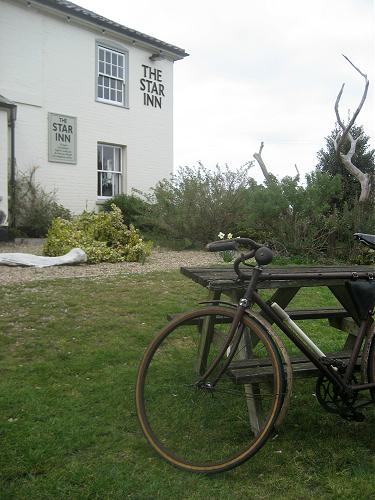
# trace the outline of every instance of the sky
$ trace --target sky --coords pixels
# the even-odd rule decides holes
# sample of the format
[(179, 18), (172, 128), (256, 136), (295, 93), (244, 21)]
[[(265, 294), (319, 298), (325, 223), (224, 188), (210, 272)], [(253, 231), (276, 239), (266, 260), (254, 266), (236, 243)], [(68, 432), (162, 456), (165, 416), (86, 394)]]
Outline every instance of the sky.
[[(316, 153), (326, 144), (324, 139), (333, 130), (335, 123), (334, 104), (341, 85), (346, 83), (339, 110), (343, 119), (356, 109), (364, 90), (364, 80), (342, 56), (347, 55), (361, 71), (369, 76), (370, 86), (367, 99), (356, 123), (364, 126), (366, 134), (370, 136), (370, 145), (375, 149), (374, 60), (375, 9), (373, 0), (206, 0), (151, 0), (75, 0), (78, 4), (119, 23), (183, 48), (190, 56), (174, 64), (174, 168), (195, 165), (199, 161), (211, 169), (218, 163), (235, 169), (253, 159), (253, 153), (259, 152), (260, 142), (265, 142), (262, 156), (270, 172), (279, 177), (296, 174), (296, 165), (303, 180), (305, 174), (313, 170), (317, 162)], [(261, 169), (255, 164), (250, 173), (258, 182), (262, 181)]]

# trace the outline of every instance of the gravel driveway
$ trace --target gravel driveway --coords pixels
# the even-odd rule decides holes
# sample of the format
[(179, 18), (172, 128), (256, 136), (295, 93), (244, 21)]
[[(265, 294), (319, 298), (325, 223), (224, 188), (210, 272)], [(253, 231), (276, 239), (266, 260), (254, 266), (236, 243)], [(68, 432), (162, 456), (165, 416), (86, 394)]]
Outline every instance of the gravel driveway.
[[(145, 273), (154, 271), (158, 271), (178, 269), (182, 266), (201, 266), (217, 264), (220, 262), (218, 255), (202, 251), (173, 251), (161, 250), (155, 249), (144, 265), (137, 263), (105, 263), (89, 265), (83, 264), (72, 266), (57, 266), (46, 268), (37, 268), (0, 266), (0, 281), (2, 284), (27, 282), (37, 280), (45, 280), (59, 278), (82, 277), (95, 277), (104, 278), (110, 275), (117, 275), (133, 273)], [(12, 252), (30, 253), (36, 255), (42, 255), (42, 240), (20, 240), (13, 243), (0, 243), (0, 252), (14, 253)]]

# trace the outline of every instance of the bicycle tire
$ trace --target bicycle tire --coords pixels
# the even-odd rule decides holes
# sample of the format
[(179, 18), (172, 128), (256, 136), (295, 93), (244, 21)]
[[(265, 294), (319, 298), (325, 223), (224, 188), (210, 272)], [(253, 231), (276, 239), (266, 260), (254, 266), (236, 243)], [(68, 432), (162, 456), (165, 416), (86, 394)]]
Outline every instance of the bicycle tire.
[[(261, 325), (245, 314), (240, 324), (242, 335), (231, 364), (245, 363), (251, 349), (252, 367), (246, 369), (247, 383), (234, 378), (233, 370), (227, 370), (212, 391), (195, 386), (199, 377), (197, 363), (197, 344), (201, 338), (202, 325), (206, 325), (206, 331), (215, 332), (215, 338), (211, 341), (206, 367), (210, 364), (223, 347), (225, 336), (235, 315), (235, 309), (213, 306), (183, 314), (166, 325), (157, 335), (146, 350), (138, 371), (136, 386), (136, 410), (142, 430), (148, 442), (160, 456), (176, 467), (192, 472), (215, 473), (231, 469), (253, 456), (264, 444), (272, 431), (283, 403), (285, 384), (284, 372), (280, 354), (271, 337)], [(253, 414), (251, 426), (249, 422), (249, 409), (262, 405), (263, 417), (257, 421)], [(220, 367), (229, 354), (228, 350), (221, 358)]]

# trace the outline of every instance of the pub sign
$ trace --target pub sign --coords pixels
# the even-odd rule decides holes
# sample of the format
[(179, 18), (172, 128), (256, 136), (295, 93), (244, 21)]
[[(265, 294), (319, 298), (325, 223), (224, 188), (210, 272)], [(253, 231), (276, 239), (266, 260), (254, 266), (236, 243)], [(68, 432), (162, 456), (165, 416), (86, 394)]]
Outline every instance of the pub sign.
[(77, 118), (70, 116), (52, 113), (48, 113), (48, 160), (51, 162), (55, 162), (71, 164), (77, 164)]

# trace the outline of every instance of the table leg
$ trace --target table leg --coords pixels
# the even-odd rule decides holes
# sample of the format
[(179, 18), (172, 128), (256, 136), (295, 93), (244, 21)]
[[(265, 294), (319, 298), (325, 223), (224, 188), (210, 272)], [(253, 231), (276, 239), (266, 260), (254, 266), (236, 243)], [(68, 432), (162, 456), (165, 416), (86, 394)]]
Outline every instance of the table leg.
[[(251, 428), (254, 433), (258, 434), (260, 430), (263, 418), (262, 401), (259, 386), (256, 382), (252, 384), (244, 384), (244, 388), (250, 423)], [(238, 359), (251, 359), (252, 352), (251, 333), (247, 330), (245, 330), (240, 341)]]
[[(257, 434), (261, 427), (264, 418), (264, 414), (262, 404), (262, 396), (260, 390), (259, 384), (255, 383), (251, 384), (244, 384), (244, 388), (251, 430)], [(253, 344), (251, 333), (250, 331), (246, 330), (243, 334), (240, 342), (238, 355), (236, 357), (241, 360), (246, 359), (251, 359)], [(281, 307), (285, 308), (297, 293), (300, 287), (295, 288), (279, 289), (272, 295), (272, 300), (278, 303)], [(243, 297), (243, 290), (235, 290), (230, 293), (231, 300), (236, 303)], [(265, 316), (262, 312), (261, 315)]]
[[(214, 332), (214, 318), (205, 317), (203, 324), (200, 328), (200, 337), (198, 351), (198, 356), (196, 368), (198, 374), (201, 375), (206, 371), (207, 365), (207, 361)], [(219, 300), (221, 295), (221, 291), (210, 290), (209, 292), (208, 301), (213, 300)]]
[(352, 350), (355, 342), (358, 326), (360, 322), (357, 312), (349, 292), (345, 286), (332, 286), (328, 287), (332, 293), (340, 303), (348, 312), (352, 318), (345, 318), (337, 320), (330, 321), (330, 325), (340, 330), (345, 331), (349, 333), (343, 348), (344, 351)]

